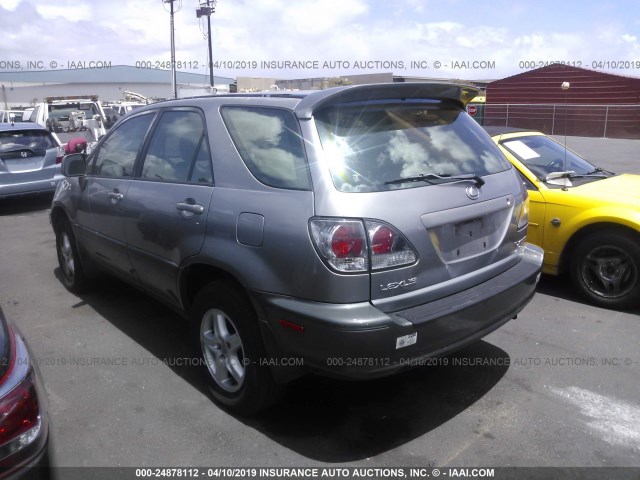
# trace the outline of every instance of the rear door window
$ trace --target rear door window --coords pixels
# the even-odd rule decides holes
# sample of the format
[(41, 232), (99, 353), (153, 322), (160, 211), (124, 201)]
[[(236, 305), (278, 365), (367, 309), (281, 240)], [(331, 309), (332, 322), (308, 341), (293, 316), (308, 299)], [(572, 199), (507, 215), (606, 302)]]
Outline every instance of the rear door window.
[(222, 116), (233, 141), (243, 161), (254, 177), (262, 183), (277, 188), (301, 190), (309, 190), (311, 186), (308, 166), (304, 151), (301, 133), (297, 120), (292, 112), (284, 109), (234, 106), (222, 108)]

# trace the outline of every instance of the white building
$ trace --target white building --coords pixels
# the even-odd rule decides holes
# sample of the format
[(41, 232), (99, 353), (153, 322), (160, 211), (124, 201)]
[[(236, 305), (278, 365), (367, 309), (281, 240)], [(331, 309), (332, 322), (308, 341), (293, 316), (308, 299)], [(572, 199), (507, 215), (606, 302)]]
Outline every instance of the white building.
[[(171, 86), (171, 74), (169, 70), (139, 68), (128, 66), (110, 66), (106, 68), (87, 68), (33, 71), (0, 71), (0, 109), (5, 109), (29, 106), (50, 96), (81, 96), (98, 95), (102, 101), (112, 101), (123, 100), (125, 91), (133, 91), (151, 99), (164, 99), (172, 97)], [(181, 90), (196, 91), (200, 89), (204, 92), (209, 84), (209, 75), (181, 72), (176, 73), (178, 96)], [(235, 82), (230, 78), (214, 76), (214, 83), (221, 91), (225, 85), (233, 89)]]

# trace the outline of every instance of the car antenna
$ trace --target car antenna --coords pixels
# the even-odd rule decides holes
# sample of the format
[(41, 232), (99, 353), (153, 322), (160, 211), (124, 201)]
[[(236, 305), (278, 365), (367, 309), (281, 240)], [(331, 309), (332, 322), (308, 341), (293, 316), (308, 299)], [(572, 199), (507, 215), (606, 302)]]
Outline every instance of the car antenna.
[[(564, 142), (564, 153), (563, 172), (567, 173), (567, 118), (566, 99), (567, 101), (566, 93), (570, 87), (570, 83), (566, 81), (562, 83), (561, 87), (564, 93), (563, 95), (564, 99), (564, 137), (565, 135)], [(562, 189), (565, 191), (567, 190), (567, 178), (566, 178)]]

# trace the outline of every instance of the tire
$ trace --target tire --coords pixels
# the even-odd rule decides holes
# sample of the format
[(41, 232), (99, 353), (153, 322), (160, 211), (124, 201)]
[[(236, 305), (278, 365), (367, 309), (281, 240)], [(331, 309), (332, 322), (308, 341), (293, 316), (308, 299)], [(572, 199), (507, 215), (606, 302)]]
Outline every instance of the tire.
[(209, 388), (215, 400), (224, 407), (241, 415), (252, 415), (272, 405), (281, 395), (283, 387), (275, 383), (268, 366), (259, 360), (265, 358), (265, 352), (256, 314), (244, 293), (222, 281), (215, 281), (205, 286), (196, 296), (191, 313), (192, 338), (198, 355), (203, 361), (203, 369), (207, 378)]
[(70, 291), (74, 293), (82, 293), (89, 289), (90, 283), (85, 274), (82, 263), (79, 256), (74, 234), (69, 222), (66, 218), (61, 220), (56, 231), (56, 248), (60, 272), (60, 278), (64, 286)]
[(616, 231), (607, 231), (588, 236), (579, 243), (571, 260), (570, 271), (574, 285), (584, 298), (594, 304), (607, 308), (626, 309), (631, 308), (640, 304), (640, 248), (637, 241), (631, 235)]

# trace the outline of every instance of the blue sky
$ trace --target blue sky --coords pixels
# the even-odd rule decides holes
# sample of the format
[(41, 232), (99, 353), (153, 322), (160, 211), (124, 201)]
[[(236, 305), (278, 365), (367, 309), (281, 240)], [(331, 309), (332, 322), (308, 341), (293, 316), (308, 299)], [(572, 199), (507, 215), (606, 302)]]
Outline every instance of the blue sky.
[[(630, 76), (640, 76), (640, 6), (635, 2), (612, 1), (580, 2), (501, 0), (490, 2), (462, 0), (408, 0), (391, 2), (358, 0), (219, 0), (212, 22), (215, 71), (216, 75), (285, 78), (331, 76), (392, 71), (399, 75), (470, 79), (494, 79), (516, 74), (552, 61), (565, 61), (578, 66)], [(0, 66), (5, 71), (15, 68), (17, 60), (23, 70), (28, 60), (35, 60), (46, 69), (52, 60), (61, 68), (68, 62), (100, 61), (129, 65), (155, 64), (169, 60), (169, 19), (161, 0), (125, 0), (106, 2), (83, 0), (0, 0)], [(203, 24), (195, 18), (196, 1), (176, 1), (176, 32), (177, 60), (183, 62), (182, 70), (206, 73), (207, 45), (203, 35)], [(304, 62), (303, 68), (286, 68), (284, 61)]]

